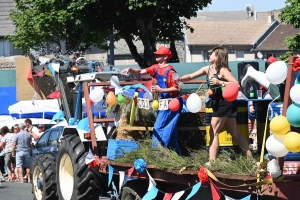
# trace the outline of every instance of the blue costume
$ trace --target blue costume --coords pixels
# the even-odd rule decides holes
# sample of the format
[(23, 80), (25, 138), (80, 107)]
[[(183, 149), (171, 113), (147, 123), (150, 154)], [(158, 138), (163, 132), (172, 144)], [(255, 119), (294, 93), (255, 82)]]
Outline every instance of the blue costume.
[[(158, 115), (155, 123), (154, 126), (152, 138), (153, 142), (153, 147), (157, 147), (158, 146), (158, 142), (160, 142), (162, 146), (166, 146), (176, 151), (178, 153), (177, 154), (181, 155), (181, 152), (179, 148), (177, 138), (178, 134), (177, 127), (177, 123), (179, 119), (183, 106), (183, 102), (182, 98), (179, 97), (178, 99), (180, 103), (180, 108), (175, 112), (172, 111), (168, 109), (169, 110), (160, 110), (158, 111)], [(153, 76), (154, 77), (156, 78), (158, 86), (161, 88), (168, 88), (167, 83), (167, 79), (169, 71), (174, 70), (171, 66), (168, 70), (167, 68), (165, 75), (161, 75), (157, 73), (159, 68), (159, 66)], [(179, 96), (172, 96), (168, 93), (160, 93), (160, 99), (175, 98)]]

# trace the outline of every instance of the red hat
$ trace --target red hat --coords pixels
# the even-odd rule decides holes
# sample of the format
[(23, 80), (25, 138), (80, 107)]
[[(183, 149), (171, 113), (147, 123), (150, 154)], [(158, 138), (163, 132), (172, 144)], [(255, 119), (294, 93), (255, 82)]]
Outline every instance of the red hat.
[(277, 59), (275, 57), (271, 56), (270, 56), (267, 61), (267, 62), (272, 63), (277, 61)]
[(172, 57), (173, 56), (171, 50), (169, 48), (162, 46), (158, 49), (158, 50), (154, 52), (154, 54), (159, 55), (166, 55), (168, 58), (169, 61)]

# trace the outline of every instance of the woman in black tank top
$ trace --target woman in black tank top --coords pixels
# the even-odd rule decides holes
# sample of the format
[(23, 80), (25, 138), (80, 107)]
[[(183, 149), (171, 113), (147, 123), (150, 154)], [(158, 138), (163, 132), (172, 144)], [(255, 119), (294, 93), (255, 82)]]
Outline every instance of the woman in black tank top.
[(237, 125), (236, 119), (237, 113), (237, 107), (235, 101), (229, 102), (224, 99), (222, 95), (222, 88), (229, 84), (234, 83), (238, 84), (238, 82), (231, 73), (231, 72), (228, 66), (228, 53), (226, 49), (222, 47), (217, 47), (212, 50), (209, 61), (212, 64), (209, 66), (203, 67), (194, 73), (185, 75), (181, 77), (181, 81), (186, 81), (194, 79), (201, 76), (206, 75), (207, 79), (208, 88), (213, 89), (213, 95), (211, 98), (211, 106), (213, 110), (213, 113), (211, 121), (210, 134), (210, 141), (209, 156), (211, 161), (216, 161), (217, 155), (219, 148), (219, 140), (218, 135), (224, 125), (225, 125), (227, 130), (232, 136), (239, 144), (242, 150), (243, 149), (247, 156), (252, 156), (248, 143), (238, 130)]

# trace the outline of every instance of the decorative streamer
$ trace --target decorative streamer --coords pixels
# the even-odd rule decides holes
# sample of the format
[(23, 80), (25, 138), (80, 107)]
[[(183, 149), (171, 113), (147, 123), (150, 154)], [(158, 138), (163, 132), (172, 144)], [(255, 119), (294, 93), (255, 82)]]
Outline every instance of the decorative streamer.
[(78, 122), (77, 127), (77, 129), (80, 129), (85, 131), (89, 133), (90, 131), (88, 118), (87, 117), (82, 119)]
[(131, 177), (133, 172), (135, 168), (133, 167), (128, 170), (128, 175), (127, 173), (128, 177)]
[(142, 199), (143, 200), (152, 200), (153, 199), (157, 196), (158, 190), (155, 186), (153, 187), (151, 187), (151, 188), (145, 195)]
[(197, 192), (201, 186), (201, 182), (199, 182), (193, 186), (192, 189), (192, 190), (186, 199), (187, 200), (194, 196)]
[(109, 186), (112, 180), (113, 174), (114, 169), (109, 165), (108, 166), (109, 170), (108, 174), (109, 174), (108, 186)]
[(172, 199), (170, 200), (179, 200), (182, 195), (183, 195), (185, 191), (182, 191), (175, 193)]
[(52, 64), (54, 63), (49, 63), (48, 66), (49, 70), (50, 70), (53, 77), (55, 77), (55, 72), (53, 68), (52, 69)]
[(220, 200), (221, 198), (221, 194), (219, 190), (215, 184), (214, 184), (212, 180), (210, 180), (210, 184), (212, 195), (213, 200)]
[(113, 192), (112, 190), (113, 194), (111, 195), (117, 199), (118, 199), (118, 192), (114, 183), (113, 181), (112, 184)]
[(119, 190), (120, 192), (123, 185), (125, 176), (125, 171), (119, 171)]
[(149, 179), (149, 184), (147, 192), (148, 191), (149, 191), (154, 187), (156, 186), (156, 183), (153, 179), (149, 173), (147, 169), (146, 170), (146, 171), (148, 175)]
[[(251, 194), (247, 196), (242, 199), (239, 200), (250, 200), (251, 198)], [(237, 200), (239, 199), (234, 199), (225, 195), (223, 196), (225, 196), (225, 200)]]
[[(161, 191), (157, 188), (156, 187), (156, 183), (146, 168), (147, 164), (143, 159), (137, 159), (134, 164), (135, 165), (126, 171), (125, 171), (118, 171), (108, 164), (108, 171), (109, 177), (108, 182), (108, 186), (109, 186), (111, 182), (113, 187), (114, 192), (113, 196), (118, 196), (117, 189), (116, 189), (113, 181), (112, 180), (114, 170), (118, 172), (120, 177), (119, 178), (120, 182), (119, 183), (119, 190), (120, 192), (124, 183), (126, 177), (126, 181), (128, 180), (132, 180), (137, 179), (132, 177), (131, 177), (134, 170), (137, 170), (138, 173), (146, 171), (147, 174), (149, 179), (149, 184), (147, 192), (142, 199), (143, 200), (148, 200), (153, 199), (157, 196), (158, 192), (160, 192), (164, 193), (164, 197), (163, 200), (179, 200), (187, 190), (191, 188), (191, 187), (188, 188), (182, 191), (180, 191), (176, 193), (165, 192)], [(211, 179), (209, 179), (210, 187), (211, 187), (212, 197), (213, 200), (220, 200), (222, 195), (223, 195), (226, 200), (237, 200), (227, 196), (223, 193), (218, 188)], [(191, 191), (187, 197), (186, 200), (188, 200), (194, 196), (199, 190), (202, 184), (201, 180), (200, 182), (199, 182), (193, 186)], [(251, 196), (251, 194), (241, 199), (239, 200), (250, 200)], [(93, 156), (92, 155), (90, 150), (89, 153), (86, 158), (87, 159), (95, 159), (91, 157)], [(205, 173), (201, 173), (204, 175), (199, 176), (205, 180)], [(207, 170), (208, 174), (206, 175), (208, 175), (212, 173)], [(202, 169), (202, 172), (204, 172), (204, 169)], [(125, 176), (126, 172), (128, 176)]]
[(57, 120), (64, 120), (64, 115), (62, 111), (60, 110), (52, 117), (52, 121), (51, 119), (50, 124), (54, 121)]
[(171, 193), (165, 193), (164, 198), (163, 200), (171, 200), (173, 194)]

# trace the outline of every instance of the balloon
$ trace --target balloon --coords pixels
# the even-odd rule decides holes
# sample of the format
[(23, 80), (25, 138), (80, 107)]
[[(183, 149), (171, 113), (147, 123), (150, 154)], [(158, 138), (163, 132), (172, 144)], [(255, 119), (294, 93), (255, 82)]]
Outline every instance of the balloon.
[(199, 112), (202, 106), (202, 101), (199, 96), (195, 93), (191, 93), (193, 94), (189, 95), (188, 100), (187, 98), (186, 105), (187, 107), (190, 112), (195, 113)]
[(152, 104), (153, 109), (158, 109), (159, 106), (159, 102), (156, 100), (154, 100)]
[(296, 132), (291, 132), (287, 133), (284, 139), (284, 144), (287, 149), (291, 152), (295, 153), (300, 151), (300, 135)]
[(279, 140), (278, 139), (273, 136), (275, 135), (270, 135), (272, 136), (269, 136), (266, 142), (266, 148), (268, 152), (269, 153), (274, 156), (277, 157), (284, 157), (289, 151), (285, 146), (282, 141), (285, 136), (280, 136), (283, 138)]
[(276, 85), (281, 83), (286, 79), (287, 75), (287, 67), (285, 63), (286, 62), (281, 61), (277, 61), (269, 65), (269, 66), (266, 71), (266, 77), (270, 83), (275, 84), (277, 84)]
[(227, 85), (226, 85), (222, 93), (224, 99), (228, 101), (233, 101), (237, 98), (239, 90), (238, 86), (239, 85), (235, 83), (231, 83)]
[(122, 103), (126, 100), (125, 99), (122, 94), (118, 94), (117, 98), (118, 102), (118, 103)]
[(134, 95), (134, 97), (138, 97), (139, 96), (139, 92), (135, 92)]
[(95, 103), (101, 101), (103, 99), (104, 93), (103, 89), (98, 87), (97, 87), (92, 90), (91, 91), (89, 95), (90, 99), (91, 100)]
[(180, 103), (178, 99), (177, 98), (173, 98), (169, 103), (169, 109), (174, 112), (178, 111), (178, 110), (180, 107)]
[(286, 112), (286, 116), (288, 121), (292, 126), (296, 127), (300, 127), (300, 119), (299, 115), (300, 111), (300, 106), (295, 104), (291, 104), (288, 108)]
[(284, 116), (275, 116), (270, 122), (270, 129), (274, 134), (279, 135), (285, 135), (290, 129), (290, 125), (286, 117)]
[(298, 85), (295, 85), (291, 88), (290, 93), (290, 97), (292, 100), (294, 102), (298, 104), (300, 104), (300, 91), (299, 93), (300, 89), (300, 84), (296, 84)]
[(114, 96), (114, 92), (110, 91), (107, 96), (106, 99), (106, 103), (110, 106), (111, 106), (115, 104), (117, 100), (115, 94)]

